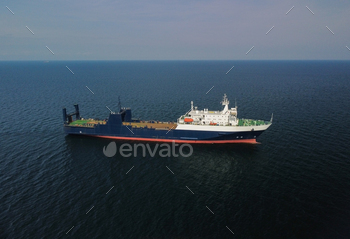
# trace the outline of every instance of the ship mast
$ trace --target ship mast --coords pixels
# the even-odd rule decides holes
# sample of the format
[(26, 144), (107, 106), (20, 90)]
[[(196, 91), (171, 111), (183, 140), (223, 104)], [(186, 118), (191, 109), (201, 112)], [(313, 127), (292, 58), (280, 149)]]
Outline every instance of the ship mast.
[(120, 112), (121, 110), (121, 103), (120, 96), (118, 96), (118, 105)]
[(224, 107), (223, 112), (224, 113), (228, 111), (228, 108), (229, 102), (227, 98), (226, 94), (224, 94), (223, 99), (223, 101), (221, 102)]

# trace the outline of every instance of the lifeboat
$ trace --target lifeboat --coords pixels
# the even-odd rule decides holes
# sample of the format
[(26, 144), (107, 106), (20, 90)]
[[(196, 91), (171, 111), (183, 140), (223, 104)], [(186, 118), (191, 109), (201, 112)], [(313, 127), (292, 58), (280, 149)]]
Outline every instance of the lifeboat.
[(191, 118), (186, 118), (185, 117), (184, 122), (193, 122), (193, 119)]
[(211, 122), (210, 121), (210, 125), (217, 125), (217, 123)]

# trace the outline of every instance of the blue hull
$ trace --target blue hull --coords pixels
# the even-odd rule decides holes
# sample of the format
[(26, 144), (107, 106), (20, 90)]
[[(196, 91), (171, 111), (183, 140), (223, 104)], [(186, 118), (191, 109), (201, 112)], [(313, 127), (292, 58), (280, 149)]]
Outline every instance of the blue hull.
[(186, 141), (190, 142), (199, 141), (231, 141), (236, 140), (238, 141), (250, 139), (256, 139), (264, 131), (258, 131), (238, 132), (230, 133), (215, 131), (203, 131), (181, 130), (160, 130), (145, 128), (133, 128), (124, 126), (108, 127), (108, 125), (98, 125), (93, 128), (76, 126), (69, 126), (65, 125), (64, 128), (65, 133), (69, 134), (84, 135), (109, 138), (107, 137), (116, 138), (128, 138), (131, 140), (146, 140), (153, 139), (153, 141)]

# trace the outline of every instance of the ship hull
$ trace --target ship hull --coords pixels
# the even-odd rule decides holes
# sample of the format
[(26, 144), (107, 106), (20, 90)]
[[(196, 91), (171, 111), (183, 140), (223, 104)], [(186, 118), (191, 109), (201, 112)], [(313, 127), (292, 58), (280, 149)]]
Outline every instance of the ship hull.
[(210, 130), (211, 131), (201, 130), (176, 129), (168, 130), (161, 130), (145, 128), (132, 128), (125, 126), (114, 127), (112, 129), (106, 125), (98, 125), (92, 128), (86, 127), (80, 127), (65, 125), (64, 128), (65, 133), (70, 134), (91, 136), (103, 138), (125, 140), (145, 141), (162, 142), (172, 142), (174, 141), (178, 143), (197, 143), (208, 144), (221, 143), (219, 144), (228, 143), (249, 143), (253, 144), (256, 143), (256, 139), (264, 130), (237, 131), (229, 132)]

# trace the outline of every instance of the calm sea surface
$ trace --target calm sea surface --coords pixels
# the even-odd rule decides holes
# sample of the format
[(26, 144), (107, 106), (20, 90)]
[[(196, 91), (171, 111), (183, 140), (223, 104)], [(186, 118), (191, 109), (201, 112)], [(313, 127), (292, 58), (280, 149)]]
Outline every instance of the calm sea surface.
[[(0, 62), (0, 173), (0, 238), (350, 238), (350, 61), (168, 61), (92, 62)], [(164, 157), (139, 154), (135, 157), (122, 157), (118, 154), (110, 159), (105, 156), (102, 149), (112, 141), (104, 139), (64, 135), (62, 127), (62, 107), (67, 107), (68, 113), (73, 111), (73, 104), (79, 103), (82, 117), (107, 118), (109, 111), (106, 106), (116, 111), (120, 95), (122, 106), (133, 108), (133, 117), (149, 120), (173, 121), (190, 109), (190, 100), (200, 109), (221, 110), (220, 100), (225, 92), (233, 105), (236, 99), (239, 117), (269, 120), (274, 113), (273, 125), (258, 138), (260, 145), (194, 145), (191, 157)], [(116, 141), (118, 148), (125, 142)], [(74, 71), (74, 76), (66, 67)]]

